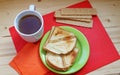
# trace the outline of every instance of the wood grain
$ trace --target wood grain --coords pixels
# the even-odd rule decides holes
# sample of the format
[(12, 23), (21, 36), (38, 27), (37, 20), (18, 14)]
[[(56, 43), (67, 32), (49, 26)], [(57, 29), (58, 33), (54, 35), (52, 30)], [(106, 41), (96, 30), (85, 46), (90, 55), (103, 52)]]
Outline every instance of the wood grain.
[(120, 2), (119, 0), (113, 0), (115, 1), (111, 0), (96, 0), (98, 1), (94, 0), (90, 0), (90, 2), (92, 5), (92, 6), (97, 8), (98, 15), (101, 21), (109, 35), (116, 48), (120, 55), (120, 47), (117, 46), (120, 46), (120, 34), (119, 36), (120, 32), (120, 22), (119, 24), (120, 20), (119, 18), (120, 16), (120, 9), (119, 11), (120, 5), (119, 6)]
[[(43, 15), (44, 15), (53, 11), (57, 10), (61, 8), (63, 8), (81, 1), (84, 1), (82, 0), (42, 0), (39, 2), (36, 0), (0, 0), (0, 41), (0, 74), (5, 75), (18, 75), (16, 71), (9, 66), (8, 64), (16, 54), (16, 53), (13, 42), (12, 43), (11, 37), (9, 33), (9, 27), (13, 25), (13, 22), (15, 17), (19, 12), (23, 10), (28, 9), (29, 5), (31, 4), (35, 4), (36, 6), (37, 11), (38, 11)], [(104, 26), (111, 39), (115, 46), (119, 54), (120, 54), (120, 20), (120, 0), (89, 0), (93, 7), (97, 10), (100, 20)], [(119, 66), (120, 60), (119, 60), (112, 63), (98, 69), (90, 73), (87, 74), (90, 75), (99, 75), (97, 74), (104, 75), (119, 75), (120, 73), (120, 64)]]

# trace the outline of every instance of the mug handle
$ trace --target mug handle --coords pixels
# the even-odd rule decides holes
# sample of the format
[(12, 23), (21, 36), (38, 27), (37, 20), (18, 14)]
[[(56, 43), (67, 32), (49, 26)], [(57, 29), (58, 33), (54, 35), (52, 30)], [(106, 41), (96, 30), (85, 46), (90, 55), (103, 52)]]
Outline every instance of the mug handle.
[(35, 5), (31, 4), (29, 7), (29, 10), (34, 11), (36, 10)]

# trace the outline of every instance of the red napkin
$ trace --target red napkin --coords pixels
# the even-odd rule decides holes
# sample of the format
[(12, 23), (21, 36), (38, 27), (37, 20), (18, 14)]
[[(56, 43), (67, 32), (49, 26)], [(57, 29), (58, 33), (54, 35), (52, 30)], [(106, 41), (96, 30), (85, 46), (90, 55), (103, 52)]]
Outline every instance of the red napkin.
[[(112, 62), (116, 60), (120, 59), (120, 57), (115, 48), (107, 33), (106, 32), (99, 19), (98, 16), (93, 16), (93, 28), (89, 28), (73, 26), (71, 25), (73, 27), (81, 31), (87, 38), (89, 42), (90, 46), (90, 56), (87, 63), (82, 69), (75, 73), (75, 75), (83, 75), (88, 73)], [(15, 57), (11, 63), (12, 63), (12, 67), (15, 68), (15, 67), (18, 69), (15, 69), (24, 75), (35, 75), (33, 74), (25, 74), (23, 71), (25, 70), (26, 72), (26, 73), (30, 71), (31, 68), (33, 73), (35, 73), (37, 69), (37, 71), (39, 70), (36, 68), (32, 69), (32, 67), (34, 67), (34, 65), (30, 64), (31, 62), (27, 61), (27, 59), (31, 60), (32, 61), (32, 59), (30, 59), (30, 56), (27, 56), (30, 51), (31, 56), (32, 55), (37, 55), (35, 54), (39, 55), (39, 52), (36, 51), (39, 49), (37, 45), (39, 44), (37, 43), (36, 42), (33, 46), (35, 48), (29, 48), (30, 47), (32, 47), (29, 44), (31, 43), (28, 43), (21, 39), (20, 37), (15, 30), (14, 27), (11, 27), (10, 30), (11, 35), (15, 46), (16, 47), (16, 51), (19, 52), (18, 55)], [(58, 26), (70, 26), (69, 24), (65, 24), (57, 23), (55, 22), (54, 13), (54, 12), (51, 13), (43, 16), (45, 22), (44, 26), (45, 30), (44, 34), (49, 30), (50, 30), (53, 25)], [(83, 1), (85, 2), (78, 3), (74, 5), (70, 6), (70, 8), (91, 8), (91, 6), (89, 2), (87, 1)], [(14, 59), (17, 60), (17, 56), (18, 56), (21, 54), (24, 54), (24, 51), (26, 51), (26, 57), (29, 57), (27, 58), (26, 59), (26, 60), (22, 60), (18, 62), (15, 62)], [(45, 68), (42, 63), (42, 62), (37, 63), (38, 62), (33, 62), (35, 63), (38, 65), (42, 65), (38, 67), (41, 68), (41, 67), (45, 69)], [(38, 56), (36, 56), (34, 61), (40, 61), (40, 57)], [(50, 75), (54, 74), (50, 71), (48, 73), (48, 69), (47, 71), (43, 70), (42, 71), (43, 71), (47, 72), (45, 73), (47, 74), (52, 74)], [(19, 65), (21, 61), (25, 63), (26, 64), (22, 64), (22, 67), (19, 67)], [(26, 69), (22, 69), (25, 67)], [(33, 51), (34, 49), (35, 51), (35, 52)], [(40, 71), (38, 72), (41, 72), (41, 70)], [(39, 74), (34, 74), (37, 75)], [(26, 46), (27, 44), (28, 46)], [(27, 49), (26, 47), (27, 47), (28, 47)], [(22, 58), (24, 58), (23, 56)], [(27, 68), (26, 66), (27, 64)]]

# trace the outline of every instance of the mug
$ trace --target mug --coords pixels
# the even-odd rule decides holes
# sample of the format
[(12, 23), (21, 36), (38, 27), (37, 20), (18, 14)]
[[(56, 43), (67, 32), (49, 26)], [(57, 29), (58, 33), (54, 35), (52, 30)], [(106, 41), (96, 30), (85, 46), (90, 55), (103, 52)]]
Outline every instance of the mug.
[(30, 42), (36, 42), (42, 37), (44, 30), (44, 26), (43, 25), (44, 23), (42, 15), (37, 11), (35, 10), (35, 6), (34, 5), (30, 5), (28, 10), (24, 10), (19, 13), (15, 18), (14, 21), (14, 25), (15, 29), (18, 33), (25, 41)]

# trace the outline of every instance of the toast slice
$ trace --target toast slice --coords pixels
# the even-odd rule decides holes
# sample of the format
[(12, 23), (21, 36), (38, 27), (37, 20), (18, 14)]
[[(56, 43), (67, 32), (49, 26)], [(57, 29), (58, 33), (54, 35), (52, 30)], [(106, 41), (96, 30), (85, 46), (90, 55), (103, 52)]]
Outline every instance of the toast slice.
[(74, 48), (76, 44), (76, 40), (77, 40), (74, 34), (63, 29), (59, 27), (52, 27), (52, 29), (46, 42), (44, 46), (43, 47), (44, 50), (55, 53), (56, 54), (66, 54), (72, 51)]
[(63, 55), (55, 54), (51, 52), (47, 52), (46, 55), (46, 61), (48, 65), (56, 70), (65, 71), (69, 69), (73, 64), (77, 55), (79, 51), (78, 48), (74, 48), (75, 49), (70, 52), (70, 53)]

